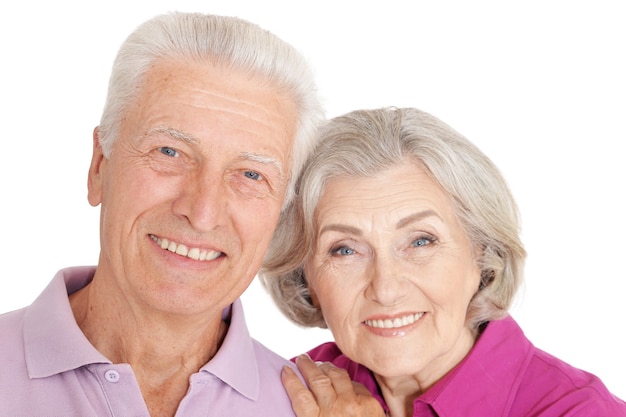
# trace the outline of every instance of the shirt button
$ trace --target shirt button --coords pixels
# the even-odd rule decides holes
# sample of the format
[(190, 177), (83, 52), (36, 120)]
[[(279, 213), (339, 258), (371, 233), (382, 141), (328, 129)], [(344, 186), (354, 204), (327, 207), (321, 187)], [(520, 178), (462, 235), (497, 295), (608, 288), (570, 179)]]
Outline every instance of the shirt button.
[(106, 380), (111, 383), (115, 383), (119, 382), (120, 378), (120, 376), (118, 372), (114, 370), (107, 370), (104, 375)]

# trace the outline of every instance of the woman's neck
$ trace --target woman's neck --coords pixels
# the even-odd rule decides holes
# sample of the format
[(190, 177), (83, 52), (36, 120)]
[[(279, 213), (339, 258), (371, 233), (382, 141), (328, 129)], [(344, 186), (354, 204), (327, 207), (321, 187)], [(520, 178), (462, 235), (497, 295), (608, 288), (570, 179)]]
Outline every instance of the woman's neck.
[(460, 363), (470, 352), (478, 337), (478, 332), (466, 328), (454, 345), (453, 348), (436, 358), (412, 374), (396, 375), (391, 376), (373, 373), (392, 417), (412, 417), (414, 400), (432, 387)]

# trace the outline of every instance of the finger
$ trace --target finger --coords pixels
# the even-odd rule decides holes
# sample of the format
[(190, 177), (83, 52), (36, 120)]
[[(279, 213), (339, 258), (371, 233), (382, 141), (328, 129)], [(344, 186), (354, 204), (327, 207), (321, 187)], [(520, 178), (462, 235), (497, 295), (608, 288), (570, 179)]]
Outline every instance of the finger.
[[(379, 403), (362, 384), (351, 382), (349, 376), (346, 371), (336, 367), (330, 363), (316, 363), (306, 356), (298, 357), (296, 362), (311, 391), (302, 389), (303, 385), (298, 379), (294, 393), (290, 395), (294, 411), (298, 417), (325, 416), (347, 416), (370, 417), (381, 417), (385, 415), (383, 409)], [(294, 398), (296, 390), (299, 398)], [(317, 384), (322, 381), (322, 386)]]
[(322, 369), (306, 355), (301, 355), (296, 359), (296, 363), (302, 374), (307, 384), (309, 389), (313, 394), (320, 408), (329, 408), (333, 404), (337, 397), (337, 395), (331, 379)]
[(357, 382), (353, 382), (353, 387), (356, 394), (358, 398), (359, 407), (358, 415), (361, 417), (385, 417), (386, 415), (380, 403), (363, 384)]
[(353, 388), (356, 395), (364, 397), (373, 397), (372, 393), (362, 384), (357, 382), (351, 381)]
[(284, 366), (281, 375), (281, 379), (286, 392), (290, 399), (294, 411), (297, 417), (317, 417), (320, 413), (320, 411), (313, 393), (304, 385), (296, 374), (289, 366)]
[(351, 396), (355, 396), (355, 393), (353, 384), (348, 373), (345, 369), (339, 368), (330, 363), (326, 362), (327, 363), (320, 364), (319, 368), (325, 375), (329, 377), (333, 386), (337, 396), (341, 396), (344, 395), (349, 397)]

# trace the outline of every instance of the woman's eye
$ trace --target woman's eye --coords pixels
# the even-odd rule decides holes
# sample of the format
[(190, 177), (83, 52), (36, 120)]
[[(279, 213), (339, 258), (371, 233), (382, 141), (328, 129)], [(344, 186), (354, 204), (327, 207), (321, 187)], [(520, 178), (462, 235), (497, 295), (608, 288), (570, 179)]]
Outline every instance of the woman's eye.
[(426, 246), (432, 243), (432, 239), (427, 237), (421, 237), (416, 239), (412, 242), (412, 246), (417, 247), (421, 247)]
[(261, 175), (258, 173), (254, 171), (245, 171), (244, 173), (245, 177), (249, 178), (250, 179), (255, 180), (257, 181), (261, 179)]
[(335, 248), (331, 250), (331, 254), (335, 255), (344, 256), (352, 255), (356, 252), (351, 248), (346, 246), (340, 246), (342, 247)]
[(162, 147), (158, 149), (163, 154), (170, 157), (176, 157), (178, 156), (178, 152), (174, 149), (169, 147)]

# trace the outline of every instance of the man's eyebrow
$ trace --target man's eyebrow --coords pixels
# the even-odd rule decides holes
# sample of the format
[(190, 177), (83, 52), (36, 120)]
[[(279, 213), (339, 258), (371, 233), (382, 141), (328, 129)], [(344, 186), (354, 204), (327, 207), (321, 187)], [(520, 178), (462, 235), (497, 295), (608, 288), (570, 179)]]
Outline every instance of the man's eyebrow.
[(187, 143), (193, 144), (194, 143), (198, 143), (198, 139), (191, 135), (174, 128), (168, 127), (158, 127), (151, 129), (147, 132), (146, 136), (157, 133), (158, 134), (164, 134), (169, 136), (174, 139), (180, 140)]
[(284, 178), (284, 173), (282, 165), (276, 158), (251, 152), (240, 152), (240, 159), (245, 160), (249, 160), (253, 161), (258, 162), (265, 165), (272, 165), (277, 169), (281, 179)]
[[(238, 157), (242, 160), (249, 160), (261, 163), (265, 165), (273, 165), (277, 170), (281, 179), (284, 179), (284, 171), (281, 162), (275, 158), (265, 155), (259, 154), (252, 152), (241, 152)], [(191, 135), (174, 128), (168, 127), (158, 127), (151, 129), (147, 132), (146, 136), (153, 134), (164, 134), (169, 136), (174, 139), (180, 140), (190, 144), (195, 144), (200, 143), (198, 139)]]

